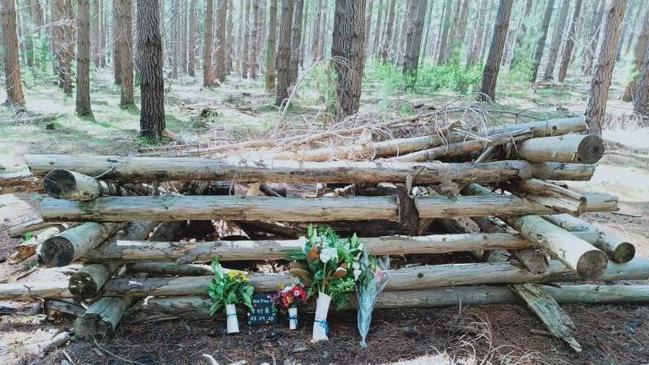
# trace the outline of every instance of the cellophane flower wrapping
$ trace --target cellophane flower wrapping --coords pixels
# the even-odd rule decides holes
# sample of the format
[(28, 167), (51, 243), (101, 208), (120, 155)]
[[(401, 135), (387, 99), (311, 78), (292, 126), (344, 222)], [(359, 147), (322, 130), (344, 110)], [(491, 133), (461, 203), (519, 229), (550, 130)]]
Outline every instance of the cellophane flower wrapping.
[(386, 286), (389, 280), (389, 257), (377, 258), (371, 257), (365, 249), (359, 262), (361, 274), (357, 286), (357, 299), (358, 303), (357, 312), (357, 325), (361, 337), (360, 346), (365, 349), (368, 346), (366, 340), (372, 320), (372, 313), (378, 297)]

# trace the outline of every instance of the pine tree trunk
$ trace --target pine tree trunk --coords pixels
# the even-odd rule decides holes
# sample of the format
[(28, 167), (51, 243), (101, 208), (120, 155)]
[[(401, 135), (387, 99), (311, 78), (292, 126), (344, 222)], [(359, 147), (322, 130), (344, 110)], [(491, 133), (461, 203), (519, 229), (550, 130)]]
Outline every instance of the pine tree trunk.
[(226, 44), (226, 55), (225, 59), (226, 65), (225, 70), (228, 75), (233, 71), (233, 52), (234, 54), (233, 45), (234, 41), (233, 28), (234, 4), (232, 0), (228, 0), (228, 8), (229, 16), (227, 16)]
[(371, 40), (371, 26), (373, 11), (373, 7), (374, 1), (370, 0), (367, 5), (365, 23), (365, 28), (366, 50), (366, 54), (368, 55), (372, 54), (369, 52), (371, 43), (370, 38)]
[(550, 44), (546, 66), (543, 78), (545, 80), (552, 80), (554, 70), (561, 45), (566, 21), (568, 17), (568, 13), (570, 5), (570, 0), (563, 0), (563, 1), (553, 34), (552, 40)]
[(113, 28), (112, 32), (113, 36), (113, 59), (114, 81), (115, 85), (121, 85), (122, 78), (121, 73), (121, 53), (120, 55), (121, 48), (119, 45), (121, 41), (121, 31), (119, 27), (120, 22), (119, 19), (120, 13), (119, 7), (118, 0), (113, 0), (112, 8), (113, 16)]
[(159, 139), (165, 129), (164, 104), (164, 88), (162, 42), (159, 20), (159, 0), (137, 0), (137, 30), (138, 66), (141, 76), (140, 88), (141, 94), (140, 135), (147, 138)]
[(99, 0), (98, 7), (99, 5), (99, 15), (100, 19), (99, 24), (99, 44), (98, 48), (99, 52), (99, 66), (105, 69), (106, 65), (106, 33), (107, 35), (106, 28), (107, 30), (106, 23), (106, 12), (104, 8), (104, 4), (103, 0)]
[(276, 64), (277, 66), (277, 76), (276, 105), (280, 105), (289, 97), (288, 90), (290, 83), (290, 76), (289, 74), (291, 54), (291, 35), (293, 19), (293, 0), (282, 0), (282, 10), (279, 34), (277, 56)]
[(21, 109), (24, 108), (25, 102), (24, 95), (22, 89), (21, 76), (19, 60), (19, 48), (17, 30), (15, 0), (2, 0), (2, 31), (4, 43), (4, 50), (3, 54), (4, 58), (5, 82), (5, 86), (7, 94), (7, 98), (5, 105)]
[(289, 85), (291, 86), (295, 85), (299, 72), (300, 39), (302, 31), (303, 8), (304, 2), (303, 0), (294, 0), (294, 6), (293, 23), (291, 33), (291, 49), (290, 54), (289, 77)]
[(132, 21), (131, 16), (132, 4), (131, 0), (116, 0), (119, 14), (118, 18), (119, 40), (115, 47), (120, 49), (119, 53), (120, 55), (121, 83), (121, 92), (120, 107), (127, 108), (134, 104), (133, 73), (132, 38)]
[(537, 41), (535, 50), (532, 61), (532, 72), (530, 80), (531, 84), (535, 82), (537, 77), (538, 71), (543, 54), (549, 26), (552, 15), (555, 0), (548, 0), (542, 21), (541, 23), (540, 36)]
[(649, 45), (645, 46), (644, 59), (643, 63), (639, 71), (638, 82), (637, 87), (635, 90), (633, 105), (634, 107), (634, 112), (645, 117), (649, 117)]
[(206, 0), (205, 27), (204, 47), (203, 60), (203, 86), (208, 87), (212, 85), (211, 78), (211, 58), (212, 54), (213, 32), (213, 0)]
[(425, 17), (426, 14), (427, 0), (412, 0), (412, 6), (409, 12), (409, 22), (406, 37), (406, 46), (402, 71), (406, 78), (407, 87), (413, 90), (416, 82), (418, 65), (421, 48), (421, 44)]
[[(640, 70), (644, 59), (647, 57), (647, 47), (649, 43), (649, 8), (645, 11), (644, 15), (642, 28), (636, 42), (634, 50), (633, 70)], [(625, 88), (623, 96), (623, 101), (628, 102), (632, 101), (634, 94), (636, 90), (640, 73), (634, 75), (630, 82), (629, 82)]]
[(627, 0), (613, 0), (607, 12), (606, 21), (602, 41), (603, 45), (600, 50), (590, 86), (588, 105), (585, 113), (590, 132), (601, 136), (602, 132), (602, 126), (605, 116), (606, 107), (613, 69), (614, 69), (617, 45), (619, 40), (621, 24), (623, 20), (625, 11), (627, 4)]
[(388, 55), (389, 46), (392, 36), (392, 30), (394, 25), (395, 13), (395, 0), (390, 0), (388, 11), (388, 16), (383, 35), (380, 45), (380, 56), (383, 63), (387, 62), (389, 54)]
[(77, 50), (76, 105), (76, 113), (81, 116), (93, 118), (90, 102), (90, 23), (90, 13), (89, 0), (78, 0), (77, 30), (78, 30)]
[(241, 60), (241, 73), (243, 78), (247, 78), (249, 76), (250, 68), (250, 43), (249, 44), (250, 36), (250, 20), (251, 0), (245, 0), (245, 13), (244, 22), (245, 24), (243, 38), (243, 50)]
[(277, 19), (277, 4), (278, 0), (270, 0), (270, 11), (268, 25), (268, 31), (266, 53), (266, 70), (265, 85), (266, 91), (271, 92), (274, 90), (275, 86), (276, 73), (275, 68), (275, 55), (276, 41)]
[(324, 9), (322, 5), (322, 0), (318, 0), (318, 4), (316, 5), (315, 22), (313, 25), (313, 37), (314, 41), (311, 46), (311, 57), (314, 63), (315, 62), (320, 60), (320, 47), (317, 43), (320, 41), (321, 33), (320, 29), (324, 28), (322, 25), (322, 13)]
[(513, 0), (500, 0), (498, 10), (494, 32), (483, 74), (479, 100), (484, 101), (494, 101), (496, 85), (505, 42), (510, 19)]
[(189, 30), (188, 57), (188, 65), (187, 67), (189, 76), (194, 77), (195, 75), (195, 61), (196, 53), (197, 25), (197, 17), (196, 0), (191, 0), (189, 12)]
[(228, 0), (218, 0), (216, 24), (216, 41), (217, 43), (215, 67), (216, 73), (216, 77), (220, 83), (224, 82), (227, 74), (226, 51), (226, 29), (228, 6)]
[(97, 68), (100, 66), (100, 60), (99, 62), (100, 52), (99, 47), (100, 43), (99, 39), (100, 35), (99, 22), (99, 4), (98, 0), (92, 0), (91, 5), (91, 13), (92, 15), (90, 20), (91, 34), (91, 53), (94, 66)]
[[(379, 47), (381, 43), (382, 31), (382, 19), (385, 17), (387, 20), (388, 8), (383, 6), (383, 0), (379, 0), (377, 12), (377, 19), (376, 24), (374, 30), (374, 35), (373, 42), (371, 50), (371, 54), (375, 56), (379, 53)], [(385, 14), (381, 14), (383, 9), (385, 9)]]
[(451, 0), (447, 0), (444, 8), (442, 24), (441, 38), (439, 38), (438, 49), (438, 54), (437, 63), (441, 64), (445, 62), (445, 49), (448, 38), (451, 21), (452, 4)]
[(325, 52), (325, 46), (328, 40), (328, 35), (330, 34), (329, 19), (329, 15), (328, 8), (325, 3), (323, 10), (321, 29), (322, 36), (319, 39), (318, 46), (318, 50), (319, 60), (321, 60), (327, 56)]
[(457, 28), (453, 42), (451, 46), (451, 55), (457, 49), (459, 54), (462, 48), (466, 34), (467, 23), (469, 4), (469, 0), (464, 0), (461, 5), (461, 9), (457, 25)]
[(176, 79), (178, 76), (178, 61), (179, 43), (178, 39), (179, 31), (179, 4), (180, 0), (172, 0), (172, 13), (171, 18), (170, 41), (171, 45), (170, 49), (169, 56), (171, 67), (171, 78)]
[(259, 15), (259, 6), (257, 1), (252, 1), (250, 9), (251, 14), (249, 19), (252, 19), (251, 28), (248, 51), (249, 58), (248, 62), (249, 72), (249, 77), (254, 80), (257, 76), (258, 62), (257, 63), (258, 48), (256, 44), (260, 31), (259, 27), (260, 23)]
[[(397, 66), (402, 66), (403, 62), (403, 53), (405, 49), (405, 44), (406, 32), (408, 25), (410, 21), (409, 16), (409, 11), (411, 10), (414, 0), (407, 0), (402, 14), (400, 18), (400, 22), (398, 22), (400, 30), (399, 31), (398, 36), (395, 40), (392, 48), (394, 53), (393, 58)], [(396, 33), (396, 27), (395, 30)]]
[(475, 35), (472, 44), (471, 48), (468, 53), (467, 62), (467, 67), (470, 67), (474, 65), (479, 61), (485, 30), (486, 19), (488, 0), (481, 0), (478, 6), (477, 15), (478, 23), (475, 29)]
[(444, 47), (444, 63), (448, 62), (451, 58), (455, 40), (456, 34), (458, 30), (458, 25), (461, 9), (462, 3), (455, 0), (453, 10), (453, 17), (451, 21), (451, 25), (449, 29), (449, 32), (446, 43)]
[(360, 98), (364, 63), (364, 22), (365, 0), (336, 0), (335, 9), (332, 45), (332, 57), (340, 57), (345, 63), (338, 61), (333, 64), (337, 74), (336, 87), (337, 103), (336, 118), (340, 120), (345, 117), (354, 114), (358, 111)]
[(580, 12), (582, 4), (582, 0), (576, 0), (576, 2), (567, 39), (564, 48), (558, 76), (558, 81), (563, 82), (566, 76), (567, 72), (572, 56), (573, 49), (575, 44), (575, 40), (577, 37), (577, 24), (579, 20)]
[(594, 18), (591, 24), (591, 30), (589, 40), (589, 46), (585, 53), (586, 57), (583, 69), (584, 75), (588, 76), (592, 74), (593, 70), (593, 63), (598, 46), (600, 37), (600, 30), (604, 14), (604, 9), (606, 5), (606, 0), (600, 0), (598, 8)]

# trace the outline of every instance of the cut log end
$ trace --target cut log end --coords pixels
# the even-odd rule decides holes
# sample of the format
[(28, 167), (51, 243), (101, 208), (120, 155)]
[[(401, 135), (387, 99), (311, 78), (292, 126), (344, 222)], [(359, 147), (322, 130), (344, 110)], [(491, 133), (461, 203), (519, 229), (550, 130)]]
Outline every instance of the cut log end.
[(68, 288), (72, 295), (77, 298), (92, 298), (96, 296), (98, 292), (97, 284), (91, 275), (87, 273), (83, 272), (78, 272), (71, 276), (69, 280), (69, 284)]
[(618, 244), (616, 248), (611, 252), (610, 251), (611, 260), (618, 263), (625, 263), (631, 260), (635, 257), (636, 250), (633, 244), (625, 241)]
[(608, 259), (606, 255), (603, 251), (597, 250), (592, 250), (584, 253), (579, 259), (577, 265), (577, 271), (580, 276), (585, 279), (596, 279), (600, 277), (605, 271), (608, 263)]
[(38, 256), (39, 263), (47, 267), (59, 267), (68, 265), (74, 260), (74, 246), (70, 240), (63, 236), (53, 236), (44, 241), (40, 249)]
[(75, 191), (76, 187), (76, 180), (74, 174), (67, 170), (57, 169), (49, 172), (44, 178), (43, 184), (45, 192), (52, 197), (59, 199), (67, 198), (70, 193)]
[(597, 135), (587, 135), (580, 141), (577, 152), (577, 160), (582, 163), (590, 164), (598, 162), (602, 157), (604, 153), (605, 149), (602, 138)]

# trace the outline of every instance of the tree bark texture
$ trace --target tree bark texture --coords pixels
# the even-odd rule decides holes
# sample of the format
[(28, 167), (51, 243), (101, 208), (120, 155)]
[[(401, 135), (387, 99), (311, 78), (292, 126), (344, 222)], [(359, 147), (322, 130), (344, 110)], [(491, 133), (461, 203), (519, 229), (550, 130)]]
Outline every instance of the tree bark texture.
[(483, 74), (479, 99), (482, 101), (494, 101), (497, 79), (499, 71), (510, 18), (513, 0), (500, 0), (498, 10), (494, 32)]
[(90, 103), (90, 26), (89, 21), (90, 15), (89, 0), (78, 0), (77, 31), (78, 29), (77, 40), (77, 64), (76, 87), (76, 105), (75, 110), (78, 115), (92, 118), (93, 115)]
[(203, 86), (208, 87), (212, 85), (211, 75), (212, 57), (213, 31), (213, 6), (214, 0), (206, 0), (205, 24), (204, 28), (205, 30), (205, 34), (203, 48)]
[(293, 19), (293, 0), (282, 0), (282, 9), (279, 33), (277, 56), (276, 62), (277, 70), (277, 86), (275, 104), (278, 105), (282, 105), (289, 96), (288, 89), (290, 85), (290, 71), (291, 49), (291, 35)]
[(120, 48), (120, 58), (121, 92), (120, 107), (125, 108), (134, 105), (133, 72), (133, 62), (132, 41), (133, 37), (132, 30), (132, 0), (116, 0), (118, 3), (119, 22), (117, 25), (119, 29), (119, 37), (116, 47)]
[(267, 34), (266, 55), (265, 61), (266, 65), (265, 86), (266, 91), (270, 92), (274, 91), (276, 78), (275, 59), (276, 44), (277, 22), (277, 8), (278, 0), (270, 0), (270, 4), (268, 26)]
[(554, 6), (555, 0), (548, 0), (545, 10), (543, 18), (541, 24), (540, 35), (536, 43), (536, 47), (533, 55), (532, 64), (532, 72), (530, 82), (534, 83), (537, 77), (538, 71), (543, 54), (548, 31), (551, 18)]
[(419, 62), (423, 30), (427, 4), (427, 0), (413, 0), (410, 15), (409, 23), (406, 34), (406, 46), (402, 71), (406, 78), (407, 87), (413, 90), (416, 83), (418, 66)]
[(217, 44), (215, 63), (215, 75), (219, 82), (220, 83), (224, 82), (227, 74), (227, 70), (228, 66), (226, 62), (226, 28), (228, 8), (228, 0), (217, 0), (216, 32), (215, 36)]
[(558, 16), (550, 46), (543, 78), (545, 80), (549, 80), (553, 79), (553, 75), (562, 40), (570, 6), (570, 0), (563, 0)]
[(634, 94), (637, 88), (641, 68), (646, 57), (649, 41), (649, 9), (648, 7), (644, 14), (642, 27), (636, 41), (634, 49), (634, 54), (633, 67), (634, 71), (638, 71), (638, 73), (634, 75), (625, 88), (623, 96), (623, 101), (629, 102), (633, 100)]
[(15, 0), (2, 0), (2, 27), (4, 43), (4, 50), (3, 54), (4, 58), (5, 86), (7, 97), (5, 104), (12, 107), (23, 108), (25, 104), (25, 100), (22, 88), (21, 74), (19, 60), (19, 48), (17, 30), (16, 15)]
[(293, 21), (291, 33), (291, 43), (289, 69), (289, 86), (294, 86), (298, 77), (300, 60), (300, 41), (302, 33), (302, 27), (304, 8), (304, 0), (294, 0), (294, 6)]
[(569, 31), (564, 47), (558, 76), (558, 80), (562, 82), (564, 81), (572, 58), (572, 54), (577, 36), (577, 28), (582, 4), (582, 0), (576, 0), (572, 18)]

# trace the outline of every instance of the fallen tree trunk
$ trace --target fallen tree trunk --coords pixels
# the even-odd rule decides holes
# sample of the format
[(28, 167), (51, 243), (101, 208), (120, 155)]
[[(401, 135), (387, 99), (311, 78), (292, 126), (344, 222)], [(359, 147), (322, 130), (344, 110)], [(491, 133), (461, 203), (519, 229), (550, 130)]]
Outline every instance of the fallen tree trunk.
[(40, 230), (53, 226), (57, 226), (61, 223), (55, 222), (45, 222), (40, 218), (38, 218), (12, 226), (8, 230), (8, 235), (11, 237), (19, 237), (23, 234)]
[[(210, 261), (216, 256), (222, 261), (257, 260), (261, 258), (268, 260), (286, 259), (289, 253), (301, 249), (302, 240), (232, 241), (190, 242), (169, 242), (135, 241), (118, 240), (114, 243), (104, 245), (88, 253), (84, 259), (89, 262), (121, 261), (126, 262), (169, 261), (191, 262), (196, 261)], [(438, 254), (442, 253), (481, 250), (508, 249), (526, 248), (531, 244), (516, 234), (506, 233), (496, 233), (492, 234), (445, 234), (413, 237), (405, 236), (391, 236), (360, 238), (363, 244), (373, 255)]]
[(44, 189), (47, 194), (54, 198), (81, 201), (89, 201), (101, 196), (108, 195), (127, 195), (126, 191), (117, 184), (96, 179), (92, 177), (68, 170), (57, 169), (51, 171), (45, 175), (43, 182)]
[(129, 306), (130, 306), (132, 299), (128, 297), (103, 297), (90, 305), (83, 314), (78, 317), (74, 324), (75, 334), (83, 338), (93, 337), (97, 335), (106, 336), (113, 334)]
[[(438, 183), (450, 180), (464, 182), (500, 182), (512, 179), (526, 179), (533, 176), (540, 178), (558, 180), (588, 180), (592, 175), (595, 167), (581, 166), (537, 164), (533, 165), (521, 160), (480, 163), (442, 163), (438, 162), (418, 163), (407, 163), (383, 161), (365, 161), (355, 162), (343, 161), (321, 162), (309, 162), (270, 160), (261, 160), (257, 161), (241, 158), (213, 159), (100, 156), (39, 155), (26, 155), (25, 158), (34, 175), (41, 176), (54, 169), (65, 169), (91, 176), (103, 175), (102, 178), (126, 182), (207, 180), (249, 182), (324, 183), (361, 183), (403, 182), (410, 176), (416, 184)], [(536, 176), (537, 171), (543, 176)]]
[(398, 208), (394, 197), (361, 197), (332, 199), (328, 198), (314, 198), (310, 199), (237, 196), (165, 196), (163, 197), (109, 197), (99, 198), (87, 203), (46, 198), (41, 202), (41, 216), (46, 220), (57, 220), (66, 219), (84, 221), (130, 221), (141, 219), (164, 221), (185, 219), (190, 220), (209, 220), (213, 219), (234, 220), (261, 220), (311, 222), (321, 222), (345, 220), (372, 220), (381, 219), (393, 221), (398, 220)]
[[(84, 265), (76, 272), (70, 275), (68, 288), (75, 297), (82, 300), (88, 299), (96, 297), (104, 284), (117, 270), (120, 266), (120, 263), (110, 261), (105, 264), (92, 264)], [(158, 224), (157, 222), (140, 221), (131, 223), (119, 238), (130, 240), (141, 240), (147, 238), (149, 234)], [(114, 239), (101, 246), (112, 245), (116, 243)]]
[(584, 116), (575, 116), (577, 117), (559, 118), (540, 121), (536, 121), (524, 123), (510, 124), (501, 127), (497, 127), (489, 130), (489, 134), (499, 134), (529, 128), (534, 134), (534, 138), (562, 135), (572, 133), (577, 133), (589, 130)]
[(12, 254), (9, 260), (11, 264), (15, 264), (23, 261), (32, 256), (36, 253), (37, 247), (43, 243), (47, 239), (61, 232), (66, 229), (61, 225), (46, 228), (38, 232), (31, 238), (23, 242), (18, 246), (16, 247), (16, 251)]
[(197, 276), (214, 274), (211, 265), (197, 264), (180, 264), (173, 262), (141, 262), (133, 264), (127, 266), (127, 272), (134, 273), (143, 273), (161, 275)]
[(68, 265), (85, 254), (89, 250), (98, 246), (122, 228), (123, 224), (111, 223), (100, 224), (92, 222), (88, 222), (67, 230), (49, 238), (43, 242), (38, 253), (38, 260), (41, 265), (48, 267), (58, 267)]
[(621, 263), (627, 262), (635, 257), (635, 246), (631, 243), (615, 235), (606, 233), (592, 225), (579, 219), (566, 214), (546, 216), (544, 218), (550, 222), (578, 236), (592, 244), (596, 247), (606, 252), (610, 259), (616, 262)]
[[(570, 268), (579, 273), (582, 277), (592, 279), (597, 278), (603, 273), (606, 268), (608, 260), (606, 254), (585, 241), (535, 215), (529, 215), (521, 217), (511, 217), (504, 219), (507, 223), (520, 232), (522, 236), (544, 248), (547, 252), (562, 261)], [(465, 191), (470, 194), (488, 196), (493, 196), (492, 192), (485, 188), (477, 184), (471, 184), (466, 187)]]
[[(419, 289), (458, 285), (503, 284), (537, 282), (551, 282), (580, 280), (579, 276), (575, 275), (561, 263), (553, 261), (545, 274), (533, 274), (526, 270), (507, 263), (479, 263), (435, 265), (403, 268), (390, 271), (390, 280), (385, 290), (398, 290)], [(162, 277), (141, 279), (136, 277), (127, 277), (109, 280), (104, 287), (106, 295), (115, 296), (129, 295), (138, 296), (150, 296), (204, 295), (213, 277), (209, 276), (181, 277)], [(635, 259), (626, 264), (610, 265), (610, 269), (601, 276), (601, 280), (610, 280), (639, 278), (644, 279), (649, 278), (649, 261)], [(296, 279), (286, 274), (251, 274), (250, 281), (257, 292), (269, 292), (293, 283)]]
[(563, 136), (528, 139), (518, 144), (516, 150), (520, 158), (533, 162), (552, 162), (583, 163), (590, 164), (595, 163), (601, 159), (605, 150), (603, 140), (598, 135), (567, 135)]
[(0, 284), (0, 299), (17, 300), (32, 300), (38, 298), (68, 298), (72, 296), (68, 289), (68, 285), (66, 281), (61, 280), (59, 281), (14, 283)]
[[(321, 148), (309, 150), (299, 149), (295, 151), (291, 151), (281, 152), (273, 154), (273, 158), (279, 160), (316, 161), (341, 160), (352, 160), (364, 157), (371, 157), (372, 158), (401, 155), (437, 146), (446, 143), (454, 137), (447, 133), (454, 128), (459, 126), (460, 122), (454, 122), (438, 130), (436, 135), (393, 139), (379, 142), (361, 143), (354, 143), (344, 146), (339, 146)], [(461, 137), (456, 135), (456, 139)]]
[[(515, 303), (520, 304), (524, 303), (520, 297), (507, 287), (503, 286), (466, 286), (462, 287), (446, 287), (423, 290), (395, 291), (383, 291), (377, 298), (376, 308), (383, 309), (391, 309), (409, 307), (417, 308), (499, 304)], [(547, 285), (542, 286), (543, 291), (550, 295), (559, 303), (601, 304), (610, 303), (644, 303), (649, 302), (649, 285), (605, 285), (580, 284), (576, 285), (563, 285), (559, 287)], [(203, 319), (210, 318), (209, 309), (212, 303), (209, 298), (197, 296), (180, 296), (176, 297), (155, 297), (149, 298), (134, 308), (134, 320), (139, 321), (180, 318), (189, 319)], [(356, 299), (354, 295), (350, 299), (352, 307), (356, 307)]]

